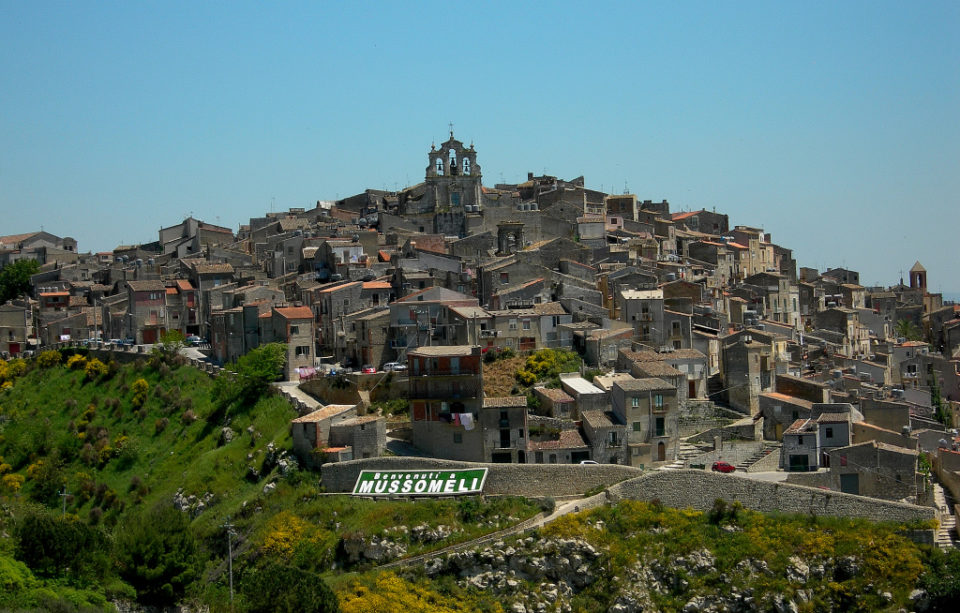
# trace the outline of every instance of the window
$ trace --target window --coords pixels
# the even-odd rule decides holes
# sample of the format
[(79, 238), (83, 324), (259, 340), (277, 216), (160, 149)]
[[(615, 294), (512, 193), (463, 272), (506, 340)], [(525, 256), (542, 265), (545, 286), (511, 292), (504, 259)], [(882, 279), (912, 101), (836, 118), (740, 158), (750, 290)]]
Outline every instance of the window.
[(522, 321), (522, 329), (525, 330), (530, 330), (531, 328), (531, 324), (530, 320), (526, 319), (525, 319), (523, 320)]
[(451, 194), (451, 205), (454, 206), (460, 206), (461, 200), (461, 194), (456, 192)]
[(509, 282), (509, 273), (505, 272), (501, 272), (503, 273), (500, 273), (500, 280), (501, 284), (508, 284)]
[(512, 330), (516, 330), (517, 328), (517, 319), (510, 319), (509, 322), (509, 329)]
[(310, 355), (310, 350), (309, 346), (297, 346), (295, 349), (295, 353), (296, 357), (305, 357)]
[[(661, 394), (654, 394), (654, 404), (655, 408), (660, 409), (664, 408), (663, 395)], [(657, 419), (662, 419), (661, 417)]]
[(798, 436), (798, 445), (803, 445), (803, 436), (801, 435), (802, 436)]
[(520, 428), (522, 429), (518, 429), (518, 438), (523, 439), (524, 437), (524, 429)]
[(832, 438), (833, 436), (833, 428), (831, 427), (827, 427), (826, 430), (826, 437), (828, 438)]
[(665, 420), (661, 417), (657, 417), (655, 425), (656, 433), (655, 435), (659, 437), (665, 436)]
[(843, 466), (847, 466), (847, 457), (844, 453), (840, 457), (840, 465)]
[(453, 435), (453, 442), (456, 444), (461, 444), (463, 441), (463, 434), (459, 432), (455, 432)]
[(295, 335), (299, 334), (299, 326), (297, 325), (291, 325), (289, 329), (289, 334), (291, 335)]
[(636, 432), (641, 432), (642, 428), (642, 426), (641, 422), (637, 421), (638, 422), (633, 422), (632, 427), (633, 431)]
[(632, 408), (639, 408), (639, 397), (632, 397), (631, 400), (631, 404)]

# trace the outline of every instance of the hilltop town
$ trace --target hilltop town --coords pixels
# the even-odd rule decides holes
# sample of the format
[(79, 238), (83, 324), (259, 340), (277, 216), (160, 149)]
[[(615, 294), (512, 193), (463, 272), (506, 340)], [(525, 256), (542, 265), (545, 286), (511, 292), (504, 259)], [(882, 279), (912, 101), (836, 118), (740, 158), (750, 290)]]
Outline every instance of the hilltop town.
[[(694, 469), (776, 474), (788, 483), (935, 508), (945, 546), (953, 542), (951, 499), (960, 496), (960, 455), (955, 427), (960, 401), (960, 308), (928, 290), (927, 272), (919, 262), (893, 287), (864, 287), (856, 271), (838, 267), (822, 271), (798, 265), (792, 251), (763, 229), (734, 223), (720, 210), (671, 211), (670, 203), (588, 189), (582, 176), (569, 180), (530, 173), (523, 183), (484, 185), (477, 151), (450, 134), (449, 141), (429, 148), (423, 181), (399, 191), (369, 189), (347, 198), (252, 218), (237, 231), (190, 217), (160, 230), (156, 242), (82, 254), (75, 240), (42, 231), (0, 237), (0, 266), (36, 261), (28, 290), (0, 305), (0, 351), (8, 359), (70, 344), (135, 354), (179, 331), (201, 368), (222, 368), (261, 345), (278, 342), (287, 347), (282, 387), (301, 411), (291, 424), (294, 448), (306, 467), (398, 455), (494, 464), (620, 465), (649, 470)], [(489, 393), (496, 369), (507, 370), (508, 389)], [(392, 401), (402, 406), (395, 416), (383, 408)]]

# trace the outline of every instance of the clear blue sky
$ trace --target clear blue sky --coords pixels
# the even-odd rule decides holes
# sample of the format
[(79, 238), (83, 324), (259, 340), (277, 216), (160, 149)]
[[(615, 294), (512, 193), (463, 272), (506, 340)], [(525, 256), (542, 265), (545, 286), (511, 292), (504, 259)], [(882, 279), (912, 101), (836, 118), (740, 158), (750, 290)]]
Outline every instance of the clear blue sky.
[(119, 244), (157, 240), (157, 230), (190, 215), (233, 228), (262, 213), (349, 195), (369, 187), (393, 189), (422, 181), (431, 142), (445, 140), (449, 121), (462, 141), (475, 143), (486, 184), (521, 181), (529, 170), (571, 178), (582, 174), (591, 188), (669, 200), (674, 211), (716, 207), (736, 223), (763, 227), (806, 266), (854, 268), (865, 284), (892, 283), (918, 259), (928, 268), (931, 290), (960, 291), (958, 200), (960, 196), (960, 2), (752, 2), (611, 3), (57, 2), (0, 0), (0, 235), (43, 229), (78, 239), (81, 250), (108, 250)]

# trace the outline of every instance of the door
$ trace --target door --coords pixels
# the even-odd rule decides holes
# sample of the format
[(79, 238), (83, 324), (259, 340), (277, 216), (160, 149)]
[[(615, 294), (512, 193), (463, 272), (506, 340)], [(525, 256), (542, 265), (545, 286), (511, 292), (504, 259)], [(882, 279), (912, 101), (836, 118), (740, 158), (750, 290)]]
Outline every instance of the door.
[(666, 448), (664, 442), (659, 442), (657, 448), (657, 455), (658, 461), (666, 461)]
[(842, 474), (840, 477), (840, 484), (841, 492), (852, 494), (859, 494), (859, 475), (855, 473), (850, 474)]
[(783, 429), (783, 424), (779, 423), (777, 423), (775, 427), (775, 439), (778, 441), (782, 441)]
[(789, 455), (789, 471), (796, 472), (803, 472), (808, 470), (809, 464), (809, 459), (807, 455), (803, 454)]
[(688, 397), (692, 399), (697, 397), (696, 388), (696, 381), (692, 380), (688, 380)]

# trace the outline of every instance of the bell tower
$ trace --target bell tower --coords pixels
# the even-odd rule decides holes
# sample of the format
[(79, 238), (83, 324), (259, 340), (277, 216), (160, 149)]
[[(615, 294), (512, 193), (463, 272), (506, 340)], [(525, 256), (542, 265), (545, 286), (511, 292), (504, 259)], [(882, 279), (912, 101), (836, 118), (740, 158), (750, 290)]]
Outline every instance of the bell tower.
[(432, 206), (424, 207), (434, 212), (434, 231), (438, 233), (463, 236), (466, 232), (466, 214), (479, 214), (482, 201), (482, 181), (481, 168), (476, 159), (476, 152), (472, 142), (468, 148), (460, 141), (455, 139), (451, 123), (448, 140), (437, 147), (433, 144), (428, 154), (429, 161), (425, 175), (425, 197)]

